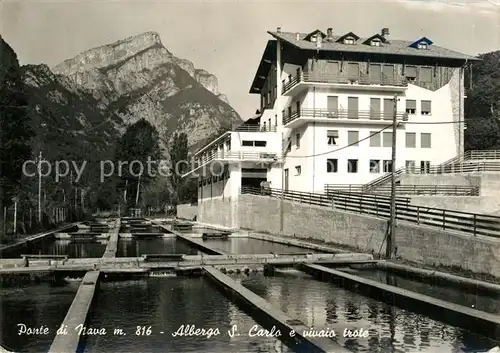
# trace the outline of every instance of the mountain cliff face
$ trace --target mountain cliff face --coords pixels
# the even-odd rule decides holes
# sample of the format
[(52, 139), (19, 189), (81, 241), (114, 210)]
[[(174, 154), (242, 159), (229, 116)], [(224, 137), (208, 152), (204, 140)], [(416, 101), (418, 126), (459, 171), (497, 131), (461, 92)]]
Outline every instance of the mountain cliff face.
[(187, 60), (177, 58), (162, 45), (159, 35), (153, 31), (89, 50), (52, 68), (52, 72), (61, 75), (89, 94), (108, 118), (115, 122), (114, 116), (118, 116), (122, 123), (114, 125), (122, 132), (126, 127), (142, 118), (146, 119), (156, 127), (164, 143), (164, 148), (174, 132), (188, 132), (189, 145), (193, 148), (203, 142), (209, 136), (223, 128), (229, 128), (234, 122), (241, 122), (241, 118), (227, 102), (225, 96), (219, 93), (217, 78), (204, 70), (195, 69), (192, 63)]

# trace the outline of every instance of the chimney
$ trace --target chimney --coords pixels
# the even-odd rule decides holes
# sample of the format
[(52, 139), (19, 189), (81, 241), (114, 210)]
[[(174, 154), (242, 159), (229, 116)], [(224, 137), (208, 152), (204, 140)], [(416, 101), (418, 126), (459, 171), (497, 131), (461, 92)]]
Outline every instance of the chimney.
[(333, 39), (333, 30), (332, 28), (328, 28), (327, 31), (327, 41), (332, 41)]
[(300, 39), (300, 33), (296, 33), (296, 40), (299, 41)]
[(277, 33), (281, 33), (281, 27), (277, 27)]
[(389, 36), (390, 35), (389, 30), (389, 28), (383, 28), (381, 32), (381, 36), (385, 38)]

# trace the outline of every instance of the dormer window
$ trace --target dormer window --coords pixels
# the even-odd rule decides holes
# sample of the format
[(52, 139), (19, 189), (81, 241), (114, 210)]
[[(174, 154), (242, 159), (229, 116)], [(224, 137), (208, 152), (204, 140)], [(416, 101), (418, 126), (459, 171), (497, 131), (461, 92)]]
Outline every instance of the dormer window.
[(371, 42), (371, 46), (374, 46), (379, 47), (381, 43), (382, 42), (378, 39), (373, 39)]
[(423, 50), (429, 49), (428, 48), (428, 44), (425, 42), (420, 42), (418, 45), (418, 49)]
[(354, 38), (350, 37), (344, 39), (344, 44), (353, 45), (355, 42)]
[(316, 42), (317, 40), (317, 36), (315, 35), (313, 36), (311, 36), (310, 39), (311, 42)]

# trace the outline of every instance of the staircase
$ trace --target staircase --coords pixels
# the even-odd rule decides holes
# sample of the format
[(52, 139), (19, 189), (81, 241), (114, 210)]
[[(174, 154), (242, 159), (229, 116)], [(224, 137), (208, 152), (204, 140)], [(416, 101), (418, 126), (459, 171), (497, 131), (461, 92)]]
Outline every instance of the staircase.
[[(500, 171), (500, 151), (492, 150), (475, 150), (471, 151), (468, 151), (444, 162), (436, 166), (431, 166), (427, 172), (423, 172), (419, 170), (419, 173), (432, 174), (439, 174), (452, 173), (455, 171), (470, 171), (474, 168), (480, 169), (481, 165), (483, 170), (487, 170)], [(368, 192), (372, 191), (376, 188), (389, 182), (391, 178), (391, 173), (387, 173), (362, 186), (362, 192)], [(400, 180), (403, 174), (407, 173), (406, 168), (402, 167), (395, 171), (396, 182)]]

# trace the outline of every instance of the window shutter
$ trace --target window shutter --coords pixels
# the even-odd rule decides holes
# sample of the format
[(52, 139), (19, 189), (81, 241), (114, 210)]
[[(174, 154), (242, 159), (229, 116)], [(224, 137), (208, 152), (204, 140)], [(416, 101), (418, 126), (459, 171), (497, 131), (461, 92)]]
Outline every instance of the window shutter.
[(338, 130), (328, 130), (327, 132), (327, 136), (330, 137), (338, 138), (339, 136)]
[(415, 148), (416, 146), (416, 134), (414, 133), (406, 133), (406, 147), (409, 148)]
[(405, 70), (406, 70), (405, 75), (407, 77), (416, 77), (417, 75), (417, 70), (415, 66), (407, 66)]
[(406, 108), (409, 109), (416, 109), (416, 100), (406, 100)]
[(421, 101), (421, 111), (428, 112), (432, 111), (431, 110), (431, 101), (423, 101), (425, 100)]
[(370, 147), (380, 147), (381, 145), (381, 134), (376, 131), (370, 131), (370, 136), (371, 134), (370, 141)]
[(420, 69), (420, 78), (419, 76), (420, 81), (425, 82), (431, 82), (432, 72), (432, 68), (422, 67)]

